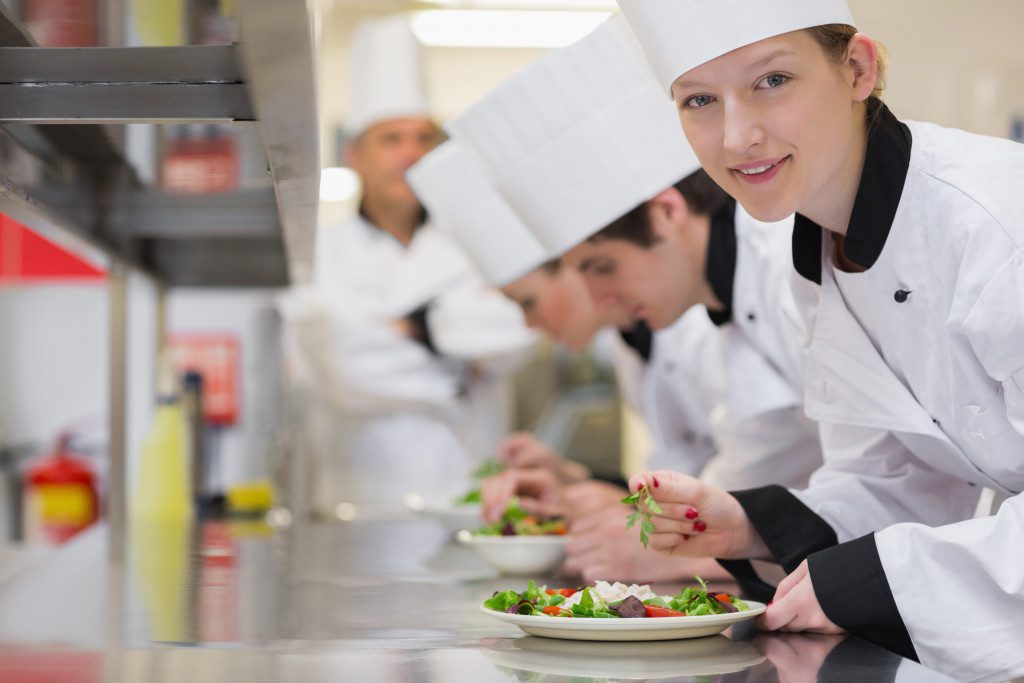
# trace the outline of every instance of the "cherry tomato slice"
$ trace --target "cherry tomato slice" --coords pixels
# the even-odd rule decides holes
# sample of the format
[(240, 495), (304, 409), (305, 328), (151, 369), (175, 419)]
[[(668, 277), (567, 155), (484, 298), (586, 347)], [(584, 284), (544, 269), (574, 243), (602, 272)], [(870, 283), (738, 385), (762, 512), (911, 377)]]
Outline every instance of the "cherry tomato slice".
[(646, 617), (673, 617), (686, 616), (685, 612), (680, 611), (655, 605), (645, 605)]
[(571, 612), (562, 608), (558, 606), (547, 606), (542, 609), (543, 613), (552, 616), (571, 616)]

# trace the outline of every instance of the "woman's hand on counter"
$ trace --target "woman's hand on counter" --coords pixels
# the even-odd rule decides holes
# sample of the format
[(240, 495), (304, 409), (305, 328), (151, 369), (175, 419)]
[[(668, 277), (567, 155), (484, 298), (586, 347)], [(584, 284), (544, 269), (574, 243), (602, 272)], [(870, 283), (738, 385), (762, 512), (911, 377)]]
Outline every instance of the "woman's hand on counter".
[(655, 529), (650, 535), (650, 548), (672, 555), (734, 559), (768, 559), (770, 555), (739, 502), (728, 492), (681, 473), (664, 470), (633, 475), (629, 481), (629, 490), (634, 493), (644, 486), (661, 510), (651, 511), (641, 504), (642, 511), (649, 513)]
[(521, 506), (529, 513), (545, 518), (560, 515), (559, 492), (562, 484), (555, 474), (549, 470), (541, 468), (533, 469), (511, 469), (484, 480), (481, 484), (481, 515), (485, 522), (492, 523), (500, 518), (512, 497), (517, 497)]
[(497, 458), (511, 468), (527, 469), (534, 468), (543, 468), (551, 470), (564, 484), (586, 480), (590, 475), (589, 468), (561, 456), (528, 432), (518, 432), (506, 436), (499, 444), (497, 450)]
[(797, 568), (779, 584), (774, 598), (767, 608), (766, 612), (757, 618), (756, 623), (765, 630), (779, 630), (791, 632), (805, 631), (829, 634), (837, 634), (845, 632), (829, 620), (823, 611), (815, 594), (808, 568), (808, 564), (805, 559)]

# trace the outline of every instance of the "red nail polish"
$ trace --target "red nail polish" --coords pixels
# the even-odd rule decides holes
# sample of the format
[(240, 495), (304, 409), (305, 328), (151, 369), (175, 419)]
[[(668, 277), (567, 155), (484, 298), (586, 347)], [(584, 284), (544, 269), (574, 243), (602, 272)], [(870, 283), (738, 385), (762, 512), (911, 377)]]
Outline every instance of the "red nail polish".
[(769, 607), (773, 604), (774, 600), (771, 600), (768, 604)]
[(697, 518), (699, 514), (697, 510), (693, 508), (689, 508), (685, 514), (686, 519), (692, 520)]
[(706, 525), (703, 521), (698, 521), (694, 523), (694, 531), (698, 532), (702, 532), (706, 529)]
[(683, 539), (684, 541), (688, 541), (690, 538), (690, 536), (686, 534), (683, 534)]
[(660, 486), (660, 484), (657, 478), (656, 477), (652, 477), (654, 487), (656, 488)]

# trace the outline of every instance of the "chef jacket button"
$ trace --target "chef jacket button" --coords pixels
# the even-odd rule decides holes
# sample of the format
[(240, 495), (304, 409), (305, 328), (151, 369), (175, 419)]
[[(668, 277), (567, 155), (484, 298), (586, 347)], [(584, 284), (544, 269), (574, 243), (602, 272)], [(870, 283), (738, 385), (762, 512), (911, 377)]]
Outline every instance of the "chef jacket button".
[(909, 291), (900, 289), (895, 292), (894, 298), (897, 303), (903, 303), (907, 301), (911, 292)]
[(747, 316), (748, 321), (752, 322), (756, 320), (756, 314), (753, 312), (748, 312), (746, 318)]

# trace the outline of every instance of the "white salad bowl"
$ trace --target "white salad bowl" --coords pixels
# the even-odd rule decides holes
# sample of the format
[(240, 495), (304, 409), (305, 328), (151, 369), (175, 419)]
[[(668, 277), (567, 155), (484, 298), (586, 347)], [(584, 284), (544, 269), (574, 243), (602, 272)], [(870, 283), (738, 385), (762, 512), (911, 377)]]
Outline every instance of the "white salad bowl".
[(464, 529), (457, 534), (458, 541), (473, 548), (483, 557), (486, 562), (503, 574), (514, 575), (548, 575), (556, 569), (565, 557), (565, 547), (569, 539), (563, 535), (509, 536), (493, 536), (475, 535)]

